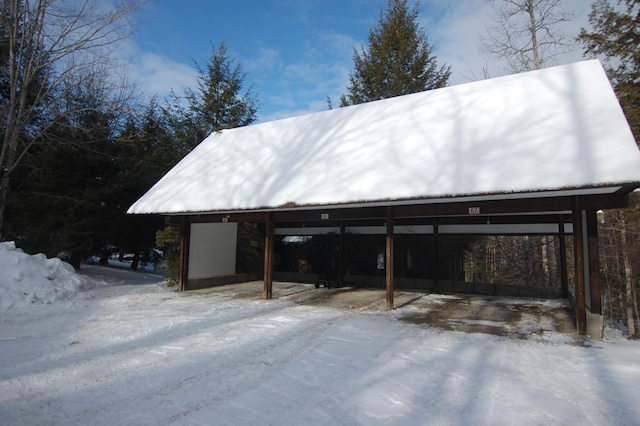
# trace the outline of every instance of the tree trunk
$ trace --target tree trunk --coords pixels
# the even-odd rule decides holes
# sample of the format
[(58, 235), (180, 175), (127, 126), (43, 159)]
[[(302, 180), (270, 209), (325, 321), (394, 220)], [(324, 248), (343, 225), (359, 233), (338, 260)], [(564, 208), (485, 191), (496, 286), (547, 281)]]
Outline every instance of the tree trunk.
[(529, 14), (530, 22), (530, 26), (532, 47), (534, 60), (534, 69), (537, 70), (541, 69), (541, 62), (539, 54), (539, 48), (537, 38), (537, 24), (534, 7), (534, 0), (527, 0), (527, 10)]
[(132, 262), (130, 266), (131, 269), (133, 270), (137, 270), (140, 259), (139, 252), (139, 251), (136, 247), (136, 249), (134, 252)]
[(634, 305), (634, 294), (633, 287), (632, 270), (629, 249), (627, 245), (626, 230), (626, 223), (624, 215), (624, 212), (620, 212), (620, 229), (622, 254), (624, 266), (624, 279), (626, 291), (626, 306), (627, 320), (629, 331), (629, 335), (632, 339), (637, 337), (635, 326)]
[(3, 175), (0, 178), (0, 242), (4, 241), (5, 237), (4, 228), (4, 215), (7, 197), (8, 193), (9, 179)]
[(547, 236), (543, 236), (540, 241), (541, 245), (541, 261), (542, 265), (544, 282), (543, 286), (550, 286), (552, 281), (551, 277), (551, 273), (550, 269), (548, 244), (549, 242)]
[(108, 265), (108, 261), (110, 254), (108, 249), (104, 248), (102, 251), (101, 256), (99, 260), (99, 264), (104, 266)]
[(81, 269), (81, 262), (82, 256), (80, 252), (76, 250), (72, 250), (74, 251), (71, 251), (70, 262), (71, 266), (77, 270)]

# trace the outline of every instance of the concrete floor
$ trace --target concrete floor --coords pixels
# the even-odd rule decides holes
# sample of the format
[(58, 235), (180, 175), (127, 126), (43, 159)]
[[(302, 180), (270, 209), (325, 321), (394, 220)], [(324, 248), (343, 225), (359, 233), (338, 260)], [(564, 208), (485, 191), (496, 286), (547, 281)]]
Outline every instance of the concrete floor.
[[(562, 299), (531, 299), (468, 295), (446, 295), (402, 290), (394, 292), (394, 313), (401, 321), (446, 330), (452, 330), (469, 333), (480, 333), (521, 338), (526, 338), (531, 335), (539, 336), (551, 333), (561, 333), (577, 337), (575, 319), (567, 301)], [(273, 299), (288, 300), (299, 304), (330, 307), (368, 312), (386, 312), (386, 290), (349, 287), (316, 289), (314, 285), (285, 282), (274, 282), (272, 290)], [(223, 293), (234, 298), (262, 299), (263, 289), (263, 281), (247, 282), (185, 292), (185, 296), (200, 294)]]

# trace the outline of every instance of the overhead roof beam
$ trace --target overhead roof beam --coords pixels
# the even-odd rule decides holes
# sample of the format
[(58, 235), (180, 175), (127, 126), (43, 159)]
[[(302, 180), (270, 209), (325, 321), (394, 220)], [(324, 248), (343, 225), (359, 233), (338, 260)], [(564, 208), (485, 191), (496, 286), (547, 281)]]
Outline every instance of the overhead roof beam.
[[(416, 204), (399, 206), (394, 206), (394, 214), (397, 219), (408, 218), (423, 218), (447, 216), (453, 216), (474, 218), (478, 216), (495, 215), (515, 215), (530, 214), (534, 216), (566, 214), (571, 211), (574, 201), (574, 196), (541, 198), (463, 202), (447, 202), (428, 204), (420, 204), (416, 199)], [(187, 215), (192, 223), (207, 222), (266, 222), (267, 211), (272, 211), (274, 222), (316, 222), (348, 220), (382, 219), (386, 218), (386, 208), (382, 206), (370, 207), (328, 206), (324, 209), (299, 207), (294, 209), (281, 210), (275, 209), (255, 212), (251, 211), (245, 212), (241, 211), (218, 213), (213, 212), (199, 214)], [(623, 208), (627, 206), (627, 195), (617, 194), (598, 194), (578, 197), (578, 202), (581, 209), (588, 210)]]

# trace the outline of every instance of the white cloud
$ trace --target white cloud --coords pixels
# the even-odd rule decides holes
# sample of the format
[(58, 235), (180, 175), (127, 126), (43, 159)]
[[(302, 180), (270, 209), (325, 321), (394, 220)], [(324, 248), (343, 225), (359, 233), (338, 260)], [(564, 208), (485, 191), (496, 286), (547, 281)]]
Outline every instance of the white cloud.
[(279, 50), (272, 48), (263, 48), (258, 49), (258, 56), (247, 59), (242, 61), (243, 69), (249, 73), (261, 73), (268, 69), (276, 69), (281, 67), (282, 63)]
[(486, 22), (486, 3), (482, 0), (465, 0), (451, 3), (449, 9), (440, 21), (432, 25), (430, 36), (433, 40), (437, 40), (435, 53), (440, 65), (446, 64), (452, 67), (452, 75), (450, 79), (450, 84), (459, 84), (474, 80), (473, 73), (481, 72), (484, 61), (477, 47), (477, 40), (484, 30)]
[(150, 95), (166, 96), (169, 95), (172, 89), (179, 94), (187, 87), (195, 87), (197, 79), (197, 71), (194, 66), (175, 61), (165, 56), (154, 53), (147, 52), (135, 56), (130, 65), (130, 75), (142, 85), (143, 92)]
[(330, 33), (321, 34), (319, 37), (320, 42), (324, 45), (326, 50), (343, 58), (351, 59), (353, 55), (353, 49), (355, 48), (359, 49), (363, 42), (355, 39), (349, 35), (332, 32)]
[(271, 110), (260, 117), (260, 121), (268, 121), (272, 119), (280, 119), (324, 110), (328, 109), (327, 96), (331, 98), (335, 107), (338, 103), (338, 98), (347, 86), (352, 62), (353, 47), (360, 44), (350, 36), (334, 32), (320, 33), (308, 43), (305, 53), (305, 57), (298, 61), (286, 64), (279, 62), (278, 74), (269, 90), (272, 95), (263, 99), (261, 104), (272, 106)]

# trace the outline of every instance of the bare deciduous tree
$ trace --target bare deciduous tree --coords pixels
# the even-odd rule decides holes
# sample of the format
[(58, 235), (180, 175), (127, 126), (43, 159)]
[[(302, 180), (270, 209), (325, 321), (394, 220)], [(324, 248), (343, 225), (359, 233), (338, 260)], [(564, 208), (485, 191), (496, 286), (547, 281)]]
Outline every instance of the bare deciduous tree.
[(574, 16), (567, 10), (567, 0), (486, 0), (492, 5), (494, 13), (491, 17), (492, 22), (487, 28), (487, 36), (481, 37), (479, 43), (481, 51), (493, 58), (506, 61), (509, 71), (516, 73), (526, 71), (543, 68), (547, 63), (553, 62), (554, 58), (575, 48), (573, 38), (564, 34), (561, 28), (562, 24), (572, 20)]
[(109, 75), (114, 66), (113, 51), (130, 33), (131, 25), (128, 19), (140, 5), (142, 0), (115, 0), (111, 1), (89, 0), (64, 1), (60, 0), (0, 0), (1, 13), (0, 22), (0, 108), (0, 125), (3, 131), (0, 155), (0, 241), (3, 236), (4, 214), (11, 175), (33, 145), (47, 140), (47, 130), (71, 114), (56, 104), (63, 90), (72, 82), (89, 77), (94, 78), (98, 77), (106, 85), (119, 83)]

